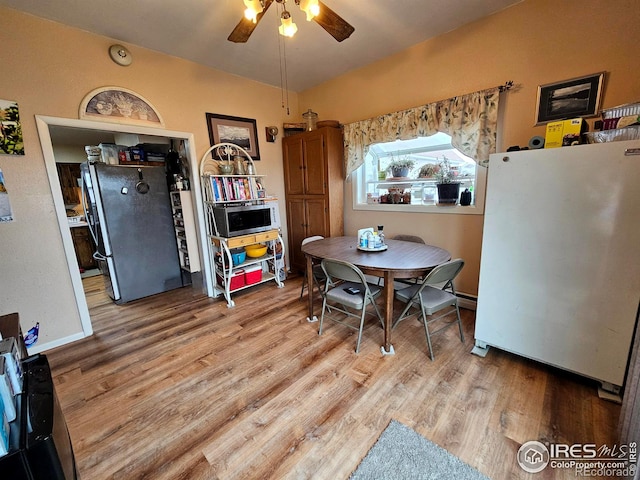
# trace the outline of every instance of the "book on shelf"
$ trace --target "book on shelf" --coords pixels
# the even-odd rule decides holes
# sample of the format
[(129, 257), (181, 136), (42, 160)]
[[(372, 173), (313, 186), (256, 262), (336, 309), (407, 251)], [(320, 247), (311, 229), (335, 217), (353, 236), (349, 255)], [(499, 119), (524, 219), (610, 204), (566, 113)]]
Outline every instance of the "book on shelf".
[(212, 200), (215, 202), (220, 202), (246, 200), (256, 200), (260, 198), (258, 191), (261, 187), (255, 181), (248, 177), (210, 176)]
[(250, 186), (251, 182), (248, 178), (244, 178), (243, 181), (243, 186), (245, 193), (245, 197), (248, 199), (253, 199), (255, 198), (252, 193)]
[(218, 180), (214, 177), (210, 177), (211, 185), (211, 189), (214, 201), (219, 201), (220, 198), (219, 193), (217, 181)]
[(230, 185), (230, 181), (228, 178), (224, 178), (220, 180), (222, 182), (225, 193), (224, 198), (226, 200), (231, 200), (234, 198), (233, 197)]

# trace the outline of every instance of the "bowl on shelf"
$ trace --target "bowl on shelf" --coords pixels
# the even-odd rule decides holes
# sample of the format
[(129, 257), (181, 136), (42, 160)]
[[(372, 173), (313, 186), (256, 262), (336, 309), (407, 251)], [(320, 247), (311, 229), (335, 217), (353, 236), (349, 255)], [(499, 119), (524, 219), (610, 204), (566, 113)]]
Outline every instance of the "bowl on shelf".
[(233, 266), (236, 266), (240, 264), (246, 260), (246, 252), (243, 250), (231, 250), (231, 254)]
[(229, 163), (219, 163), (219, 169), (222, 175), (229, 175), (233, 174), (234, 168), (233, 164)]
[(254, 258), (260, 257), (266, 254), (267, 250), (267, 246), (260, 244), (255, 244), (253, 245), (249, 245), (245, 247), (245, 249), (247, 256)]

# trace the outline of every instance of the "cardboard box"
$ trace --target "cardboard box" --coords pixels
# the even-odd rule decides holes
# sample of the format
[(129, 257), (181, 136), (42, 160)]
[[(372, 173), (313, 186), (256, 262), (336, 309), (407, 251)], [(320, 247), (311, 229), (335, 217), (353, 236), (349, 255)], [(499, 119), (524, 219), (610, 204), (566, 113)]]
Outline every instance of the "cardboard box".
[(602, 109), (603, 126), (603, 130), (618, 129), (636, 125), (640, 125), (640, 102), (635, 102), (622, 105), (608, 109)]
[(246, 268), (245, 269), (245, 283), (248, 285), (254, 284), (260, 282), (262, 279), (262, 265), (256, 265)]
[(581, 117), (573, 119), (548, 123), (546, 128), (545, 143), (544, 148), (555, 148), (565, 146), (577, 145), (581, 143), (581, 135), (588, 130), (588, 125)]

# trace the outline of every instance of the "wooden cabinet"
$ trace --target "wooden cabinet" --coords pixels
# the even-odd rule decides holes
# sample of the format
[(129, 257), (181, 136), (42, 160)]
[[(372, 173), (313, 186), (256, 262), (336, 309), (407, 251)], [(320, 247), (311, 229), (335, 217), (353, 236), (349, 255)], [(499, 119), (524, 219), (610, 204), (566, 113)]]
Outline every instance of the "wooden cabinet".
[(80, 163), (57, 163), (56, 166), (59, 178), (62, 193), (65, 205), (81, 204), (80, 195), (80, 187), (77, 180), (81, 177), (80, 167)]
[(79, 267), (83, 269), (91, 269), (97, 267), (97, 263), (93, 256), (96, 248), (88, 228), (87, 226), (71, 227), (71, 235), (73, 240), (74, 248)]
[(296, 134), (283, 138), (283, 152), (288, 235), (291, 268), (302, 272), (305, 267), (305, 259), (301, 249), (301, 243), (304, 238), (315, 235), (327, 237), (344, 235), (344, 217), (343, 138), (341, 128), (324, 127), (313, 131)]

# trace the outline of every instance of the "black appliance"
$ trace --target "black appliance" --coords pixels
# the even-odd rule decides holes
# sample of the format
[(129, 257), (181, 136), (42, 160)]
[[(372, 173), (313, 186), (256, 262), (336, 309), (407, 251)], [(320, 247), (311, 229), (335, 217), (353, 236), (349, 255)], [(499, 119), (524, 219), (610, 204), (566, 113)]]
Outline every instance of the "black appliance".
[(10, 425), (10, 446), (8, 454), (0, 458), (0, 478), (15, 480), (79, 480), (71, 442), (63, 415), (55, 391), (47, 358), (43, 355), (37, 354), (22, 360), (23, 376), (23, 389), (17, 399), (18, 416)]

